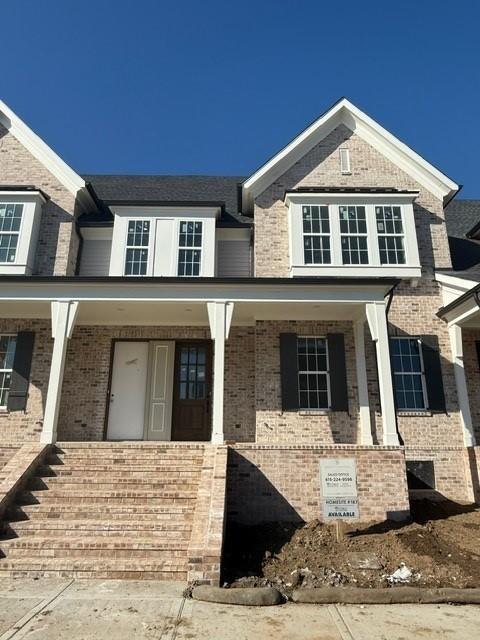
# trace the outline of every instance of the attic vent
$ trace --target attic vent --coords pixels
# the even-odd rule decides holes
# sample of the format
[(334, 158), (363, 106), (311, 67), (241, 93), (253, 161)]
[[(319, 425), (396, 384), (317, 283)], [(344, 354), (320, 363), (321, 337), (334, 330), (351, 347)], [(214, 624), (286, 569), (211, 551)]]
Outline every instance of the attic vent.
[(345, 148), (340, 148), (340, 169), (342, 174), (347, 174), (351, 173), (350, 166), (350, 158), (349, 149)]

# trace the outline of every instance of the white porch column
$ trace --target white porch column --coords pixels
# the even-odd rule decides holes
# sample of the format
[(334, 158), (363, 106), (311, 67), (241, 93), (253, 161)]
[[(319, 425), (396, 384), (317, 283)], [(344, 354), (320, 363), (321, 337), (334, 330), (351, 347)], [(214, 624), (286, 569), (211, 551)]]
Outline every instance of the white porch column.
[(56, 301), (51, 303), (52, 329), (52, 336), (54, 340), (49, 379), (42, 432), (39, 440), (43, 443), (52, 443), (56, 442), (58, 417), (59, 412), (66, 354), (68, 339), (71, 337), (78, 310), (78, 301)]
[(358, 395), (360, 417), (361, 437), (361, 444), (368, 445), (373, 444), (367, 381), (367, 374), (365, 352), (365, 342), (364, 337), (365, 319), (354, 321), (354, 333)]
[(234, 306), (231, 302), (208, 302), (207, 306), (211, 335), (214, 345), (213, 392), (213, 396), (212, 443), (220, 444), (224, 442), (223, 418), (224, 412), (224, 376), (225, 342), (228, 338)]
[(463, 429), (464, 442), (466, 447), (474, 446), (476, 444), (471, 414), (466, 377), (464, 366), (462, 331), (461, 326), (452, 323), (449, 327), (449, 331), (455, 377), (459, 407), (460, 416)]
[(378, 379), (382, 412), (383, 440), (383, 445), (399, 445), (399, 442), (396, 425), (396, 419), (394, 395), (391, 368), (389, 345), (386, 312), (386, 304), (383, 302), (366, 303), (366, 311), (367, 319), (372, 337), (375, 343), (376, 349), (378, 373)]

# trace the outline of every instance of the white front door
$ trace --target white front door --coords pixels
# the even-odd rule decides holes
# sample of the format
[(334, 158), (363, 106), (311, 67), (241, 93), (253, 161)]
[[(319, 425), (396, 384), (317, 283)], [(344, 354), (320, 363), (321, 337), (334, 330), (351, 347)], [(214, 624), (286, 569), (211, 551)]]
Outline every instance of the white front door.
[(149, 378), (147, 386), (145, 440), (171, 440), (171, 435), (174, 367), (175, 345), (174, 341), (151, 341), (149, 349)]
[(146, 396), (148, 365), (148, 342), (122, 341), (115, 343), (114, 352), (107, 434), (107, 440), (142, 440), (144, 435)]

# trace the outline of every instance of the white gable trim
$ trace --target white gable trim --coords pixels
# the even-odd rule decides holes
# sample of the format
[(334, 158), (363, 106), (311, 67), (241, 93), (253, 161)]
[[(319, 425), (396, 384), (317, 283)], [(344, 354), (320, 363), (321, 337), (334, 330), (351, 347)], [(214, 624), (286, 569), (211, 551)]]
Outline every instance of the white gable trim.
[(243, 189), (247, 207), (251, 206), (253, 199), (261, 193), (338, 126), (342, 123), (376, 149), (434, 195), (442, 199), (453, 195), (460, 188), (457, 184), (441, 172), (345, 98), (343, 98), (302, 132), (243, 183)]
[(86, 190), (86, 182), (68, 165), (36, 134), (0, 99), (0, 123), (34, 156), (51, 174), (55, 176), (66, 189), (79, 199), (84, 206), (89, 207), (95, 206), (90, 196)]

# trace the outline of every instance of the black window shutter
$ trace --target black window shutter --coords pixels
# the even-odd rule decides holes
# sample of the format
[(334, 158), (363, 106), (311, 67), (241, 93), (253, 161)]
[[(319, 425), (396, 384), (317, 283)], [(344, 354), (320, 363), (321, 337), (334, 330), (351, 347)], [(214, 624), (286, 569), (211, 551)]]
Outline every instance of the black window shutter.
[(348, 411), (348, 397), (345, 353), (344, 338), (344, 334), (339, 333), (335, 334), (327, 334), (327, 341), (329, 362), (330, 378), (331, 410), (336, 411)]
[(423, 362), (424, 366), (428, 403), (428, 409), (433, 412), (445, 412), (446, 408), (439, 350), (438, 343), (438, 337), (434, 335), (421, 336)]
[(8, 411), (16, 411), (25, 410), (27, 400), (34, 341), (34, 332), (21, 331), (17, 335), (16, 346), (13, 365), (11, 384), (7, 404)]
[(282, 407), (282, 411), (293, 411), (299, 409), (298, 378), (297, 341), (297, 335), (293, 333), (282, 333), (280, 336), (280, 361), (281, 383)]

